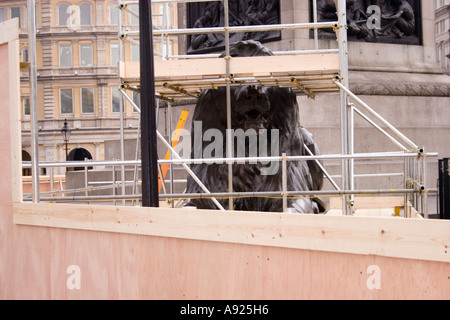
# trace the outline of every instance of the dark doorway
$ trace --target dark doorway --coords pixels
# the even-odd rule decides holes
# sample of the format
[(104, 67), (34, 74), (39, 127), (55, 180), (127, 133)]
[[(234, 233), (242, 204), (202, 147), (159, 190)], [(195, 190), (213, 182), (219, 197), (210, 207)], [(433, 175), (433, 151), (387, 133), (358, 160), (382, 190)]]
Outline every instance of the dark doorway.
[[(23, 150), (22, 151), (22, 162), (25, 161), (30, 161), (31, 163), (31, 156), (27, 151)], [(30, 168), (23, 168), (22, 171), (22, 175), (25, 176), (31, 176), (32, 174), (32, 169)]]
[[(69, 154), (68, 155), (68, 161), (79, 161), (92, 160), (92, 156), (90, 152), (87, 150), (83, 148), (77, 148), (72, 150), (71, 150)], [(84, 170), (84, 167), (75, 167), (71, 168), (68, 168), (68, 171), (77, 171)], [(92, 169), (92, 167), (88, 167), (88, 169)]]

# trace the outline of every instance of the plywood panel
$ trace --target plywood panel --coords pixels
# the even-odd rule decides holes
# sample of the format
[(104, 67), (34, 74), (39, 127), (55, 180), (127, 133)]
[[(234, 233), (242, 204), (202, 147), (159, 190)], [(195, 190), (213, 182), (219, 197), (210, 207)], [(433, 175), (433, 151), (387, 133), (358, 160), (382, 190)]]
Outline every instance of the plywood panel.
[(450, 245), (450, 221), (442, 221), (415, 219), (368, 217), (357, 217), (289, 214), (253, 212), (222, 212), (214, 210), (203, 210), (159, 208), (122, 207), (78, 205), (46, 204), (34, 205), (23, 203), (14, 205), (14, 223), (18, 224), (101, 231), (212, 241), (324, 251), (385, 256), (403, 258), (450, 262), (450, 253), (447, 249)]
[[(14, 230), (14, 236), (6, 240), (9, 244), (14, 241), (14, 252), (1, 262), (9, 261), (12, 267), (3, 275), (1, 298), (66, 299), (406, 299), (450, 299), (450, 264), (446, 263), (316, 251), (169, 238), (35, 227), (11, 226)], [(78, 265), (81, 271), (81, 290), (70, 290), (65, 286), (69, 275), (65, 271), (69, 265)], [(366, 271), (371, 264), (380, 267), (381, 288), (371, 291), (366, 284), (371, 275)]]

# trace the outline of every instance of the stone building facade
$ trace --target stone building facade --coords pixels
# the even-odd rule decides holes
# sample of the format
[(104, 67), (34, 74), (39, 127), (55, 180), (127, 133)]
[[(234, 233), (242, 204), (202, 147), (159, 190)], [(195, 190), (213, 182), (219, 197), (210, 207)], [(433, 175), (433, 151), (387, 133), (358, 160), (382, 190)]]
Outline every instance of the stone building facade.
[[(115, 0), (36, 0), (37, 35), (38, 111), (39, 135), (39, 152), (41, 161), (65, 161), (65, 145), (60, 131), (66, 119), (72, 131), (68, 145), (68, 160), (84, 160), (84, 157), (95, 160), (105, 160), (104, 141), (119, 139), (120, 118), (119, 105), (120, 94), (118, 90), (119, 81), (117, 64), (119, 59), (118, 18), (120, 11)], [(21, 71), (22, 127), (23, 160), (31, 160), (30, 121), (30, 98), (28, 62), (28, 30), (26, 0), (5, 0), (0, 2), (0, 20), (17, 17), (20, 21), (20, 43), (21, 61), (25, 62)], [(139, 116), (130, 103), (125, 100), (124, 128), (126, 138), (136, 136)], [(123, 41), (123, 58), (129, 61), (139, 61), (139, 46), (128, 41)], [(124, 29), (131, 31), (138, 30), (139, 19), (129, 12), (122, 14)], [(157, 27), (163, 23), (162, 15), (163, 9), (161, 5), (154, 4), (154, 23)], [(169, 16), (176, 17), (176, 6), (169, 4)], [(140, 97), (135, 93), (128, 93), (138, 105)], [(138, 5), (132, 4), (127, 7), (134, 12), (138, 12)], [(177, 50), (176, 40), (171, 42), (169, 48)], [(161, 41), (155, 44), (155, 50), (161, 50)], [(176, 23), (176, 19), (169, 19), (169, 23)]]
[(436, 6), (436, 51), (437, 59), (439, 63), (445, 72), (450, 75), (450, 0), (435, 0)]

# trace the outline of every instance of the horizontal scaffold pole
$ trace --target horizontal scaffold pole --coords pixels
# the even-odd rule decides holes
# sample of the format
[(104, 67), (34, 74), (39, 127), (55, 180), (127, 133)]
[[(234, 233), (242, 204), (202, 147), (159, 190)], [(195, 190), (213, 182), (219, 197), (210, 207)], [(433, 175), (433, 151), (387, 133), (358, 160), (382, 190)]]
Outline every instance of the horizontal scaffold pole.
[[(369, 189), (365, 190), (350, 190), (328, 191), (288, 191), (286, 194), (289, 199), (298, 198), (325, 197), (338, 197), (348, 195), (373, 196), (380, 195), (414, 194), (426, 192), (429, 193), (435, 193), (438, 191), (434, 189), (425, 190), (403, 189)], [(259, 197), (282, 198), (283, 194), (281, 191), (275, 191), (273, 192), (241, 192), (207, 193), (161, 194), (160, 199), (168, 200), (171, 199), (190, 199), (194, 198), (199, 199), (209, 199), (213, 198), (220, 199), (226, 199), (230, 196), (234, 198), (248, 198)], [(142, 195), (136, 194), (134, 195), (112, 195), (90, 196), (75, 196), (53, 197), (41, 197), (42, 201), (60, 202), (75, 201), (109, 201), (118, 200), (140, 200)]]
[[(219, 33), (223, 33), (228, 29), (230, 33), (249, 32), (276, 31), (290, 30), (301, 29), (313, 29), (334, 28), (338, 28), (338, 22), (337, 21), (333, 22), (305, 23), (274, 24), (270, 25), (235, 26), (227, 28), (223, 27), (194, 28), (166, 29), (165, 30), (159, 29), (153, 29), (153, 36), (170, 35), (189, 35), (200, 34)], [(123, 34), (130, 35), (135, 35), (139, 34), (139, 31), (128, 31)]]
[[(325, 160), (338, 160), (347, 159), (364, 160), (387, 159), (398, 158), (396, 159), (415, 158), (420, 154), (418, 153), (408, 153), (398, 152), (384, 153), (362, 153), (350, 155), (343, 155), (337, 154), (331, 155), (297, 156), (286, 156), (285, 161), (292, 161)], [(275, 161), (282, 161), (282, 156), (278, 157), (245, 157), (223, 158), (193, 159), (158, 160), (158, 164), (183, 164), (181, 163), (190, 164), (206, 163), (213, 164), (219, 162), (234, 162)], [(133, 166), (142, 163), (138, 160), (133, 160), (119, 161), (110, 160), (106, 161), (79, 161), (57, 162), (40, 162), (38, 166), (47, 168), (56, 167), (83, 167), (125, 165)], [(428, 157), (438, 157), (439, 153), (425, 153), (421, 156)], [(31, 168), (31, 163), (29, 162), (23, 162), (22, 168)]]

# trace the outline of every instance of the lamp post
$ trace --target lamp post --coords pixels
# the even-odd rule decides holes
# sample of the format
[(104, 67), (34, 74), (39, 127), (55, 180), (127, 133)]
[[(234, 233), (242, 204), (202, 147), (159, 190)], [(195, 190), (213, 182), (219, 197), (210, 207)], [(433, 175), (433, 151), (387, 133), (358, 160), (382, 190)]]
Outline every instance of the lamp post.
[(70, 136), (71, 130), (68, 125), (66, 118), (64, 124), (64, 125), (61, 130), (61, 133), (63, 137), (64, 143), (65, 141), (66, 159), (64, 160), (68, 161), (68, 144)]

